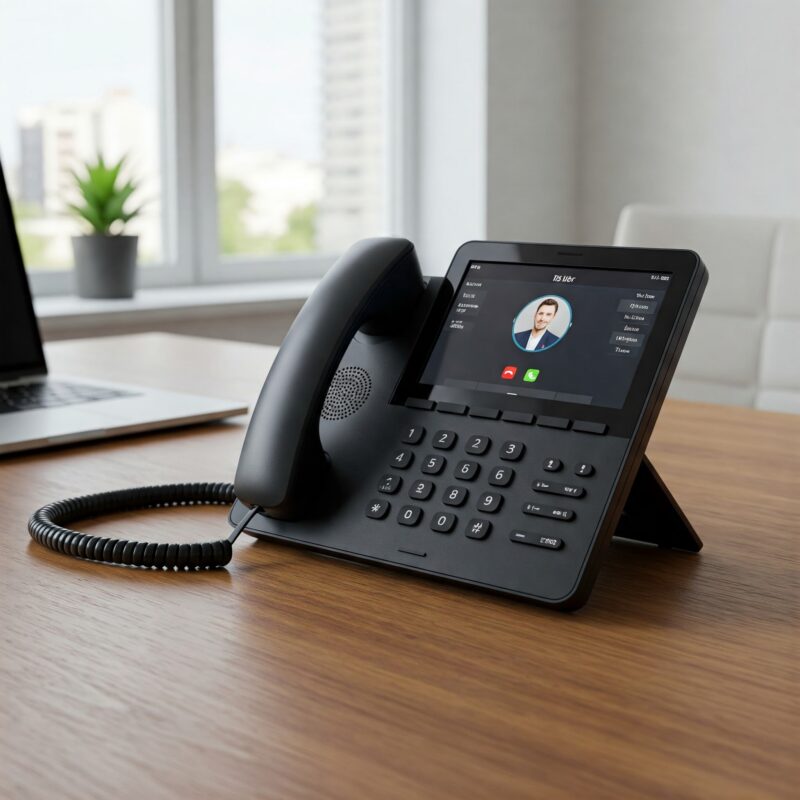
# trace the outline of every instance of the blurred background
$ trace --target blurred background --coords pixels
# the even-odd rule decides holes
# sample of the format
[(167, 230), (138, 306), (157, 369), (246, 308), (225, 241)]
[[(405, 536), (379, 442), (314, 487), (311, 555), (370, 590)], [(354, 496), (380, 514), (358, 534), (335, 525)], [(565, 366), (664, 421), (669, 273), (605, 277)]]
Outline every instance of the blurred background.
[[(458, 244), (470, 239), (687, 247), (699, 250), (711, 271), (711, 282), (672, 392), (682, 397), (800, 412), (800, 43), (800, 4), (795, 0), (320, 0), (0, 0), (0, 151), (43, 333), (49, 340), (159, 329), (277, 344), (314, 283), (353, 240), (370, 235), (405, 235), (416, 242), (426, 273), (443, 274)], [(73, 298), (71, 236), (83, 231), (67, 205), (75, 199), (71, 170), (100, 151), (109, 159), (125, 155), (144, 212), (129, 225), (139, 237), (139, 291), (132, 301), (90, 301)]]

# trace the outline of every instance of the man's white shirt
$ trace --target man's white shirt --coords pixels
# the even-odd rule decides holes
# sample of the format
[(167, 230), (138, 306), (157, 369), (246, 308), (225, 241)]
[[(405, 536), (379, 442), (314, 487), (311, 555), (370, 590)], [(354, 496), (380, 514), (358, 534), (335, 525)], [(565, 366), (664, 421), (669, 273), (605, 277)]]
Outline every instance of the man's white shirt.
[(530, 351), (535, 349), (544, 334), (547, 329), (545, 328), (540, 333), (536, 334), (534, 329), (532, 330), (528, 341), (526, 346), (526, 350)]

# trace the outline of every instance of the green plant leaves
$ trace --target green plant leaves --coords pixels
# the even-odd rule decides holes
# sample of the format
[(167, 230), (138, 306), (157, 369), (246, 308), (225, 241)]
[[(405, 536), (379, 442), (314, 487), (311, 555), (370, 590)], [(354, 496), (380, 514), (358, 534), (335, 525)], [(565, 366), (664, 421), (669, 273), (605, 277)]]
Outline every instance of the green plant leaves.
[(86, 220), (92, 227), (96, 233), (104, 235), (108, 234), (108, 227), (103, 219), (96, 209), (89, 205), (81, 207), (74, 204), (69, 204), (69, 207), (75, 212)]
[(112, 192), (108, 197), (105, 204), (105, 214), (108, 219), (113, 220), (122, 219), (124, 215), (123, 206), (134, 190), (134, 186), (130, 181), (116, 192)]
[(111, 227), (116, 225), (118, 234), (122, 232), (122, 227), (131, 219), (140, 213), (142, 206), (130, 211), (125, 210), (125, 204), (138, 187), (136, 182), (130, 180), (118, 186), (119, 175), (125, 160), (124, 156), (115, 164), (107, 166), (102, 155), (98, 153), (96, 162), (85, 162), (86, 177), (82, 177), (73, 171), (72, 173), (79, 191), (83, 199), (83, 205), (70, 204), (71, 209), (90, 224), (95, 233), (102, 235), (112, 235)]

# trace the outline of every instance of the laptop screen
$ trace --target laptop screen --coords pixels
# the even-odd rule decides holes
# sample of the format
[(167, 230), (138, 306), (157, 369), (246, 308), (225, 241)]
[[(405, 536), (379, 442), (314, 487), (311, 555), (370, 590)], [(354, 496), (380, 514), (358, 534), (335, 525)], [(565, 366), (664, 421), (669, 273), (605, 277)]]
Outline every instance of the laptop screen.
[(2, 169), (0, 164), (0, 379), (8, 379), (24, 375), (45, 372), (45, 362), (26, 275), (17, 238), (8, 195)]

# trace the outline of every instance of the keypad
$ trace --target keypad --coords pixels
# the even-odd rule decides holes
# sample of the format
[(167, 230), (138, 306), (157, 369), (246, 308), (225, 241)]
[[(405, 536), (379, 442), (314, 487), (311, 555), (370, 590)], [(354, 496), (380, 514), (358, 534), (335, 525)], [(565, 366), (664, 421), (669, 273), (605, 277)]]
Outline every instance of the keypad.
[(573, 519), (575, 515), (574, 511), (570, 509), (565, 509), (533, 502), (528, 502), (523, 505), (522, 510), (524, 514), (568, 521)]
[[(468, 412), (477, 419), (476, 428), (481, 426), (480, 420), (491, 420), (483, 424), (487, 430), (464, 434), (462, 449), (468, 458), (457, 460), (450, 468), (455, 482), (439, 491), (430, 477), (443, 474), (448, 467), (448, 458), (442, 453), (429, 453), (420, 458), (417, 473), (405, 477), (390, 470), (381, 476), (376, 488), (380, 496), (368, 503), (365, 512), (367, 518), (384, 521), (393, 510), (386, 495), (397, 495), (402, 488), (413, 503), (400, 506), (396, 513), (396, 523), (408, 527), (419, 526), (422, 521), (433, 532), (448, 535), (459, 529), (466, 538), (484, 541), (490, 534), (495, 524), (509, 541), (555, 551), (567, 545), (562, 537), (552, 536), (553, 522), (568, 523), (576, 519), (581, 499), (595, 482), (584, 480), (595, 474), (595, 467), (587, 461), (568, 462), (566, 467), (578, 480), (555, 482), (544, 476), (565, 470), (564, 455), (556, 446), (548, 453), (532, 447), (533, 458), (526, 459), (526, 443), (518, 440), (493, 441), (489, 430), (508, 430), (505, 422), (529, 425), (535, 422), (542, 426), (566, 431), (563, 435), (572, 437), (570, 420), (545, 416), (537, 419), (531, 414), (475, 408)], [(395, 470), (409, 470), (415, 462), (415, 446), (427, 441), (427, 446), (440, 450), (453, 450), (460, 441), (456, 431), (441, 429), (429, 436), (422, 425), (410, 424), (397, 435), (402, 447), (394, 452), (387, 465)], [(506, 511), (504, 489), (512, 485), (519, 470), (533, 493), (519, 506), (512, 504)], [(575, 422), (573, 429), (581, 433), (605, 433), (605, 425)], [(479, 514), (466, 523), (456, 514), (458, 508), (470, 509)], [(447, 413), (463, 414), (462, 406), (439, 404), (438, 409)], [(553, 496), (554, 504), (540, 503), (535, 493)], [(433, 501), (440, 505), (439, 510), (425, 512), (422, 506)], [(534, 522), (541, 520), (540, 530), (527, 530), (525, 521)], [(487, 464), (488, 453), (503, 463)], [(565, 524), (563, 530), (567, 532), (575, 529)]]
[(425, 427), (413, 425), (408, 427), (404, 436), (401, 442), (408, 444), (418, 444), (423, 438), (425, 434)]
[(481, 495), (478, 501), (477, 506), (478, 510), (488, 513), (496, 513), (501, 507), (503, 500), (503, 496), (498, 492), (486, 492)]
[(502, 460), (517, 461), (522, 458), (525, 450), (525, 446), (524, 443), (517, 441), (505, 441), (501, 447), (500, 453), (500, 457)]
[(465, 532), (467, 537), (475, 539), (485, 539), (491, 531), (492, 527), (492, 523), (487, 519), (482, 519), (474, 518), (469, 521)]
[(422, 516), (422, 509), (418, 507), (410, 505), (407, 505), (402, 507), (398, 513), (397, 520), (399, 524), (406, 526), (414, 526), (418, 524)]
[(433, 441), (433, 447), (439, 449), (448, 450), (453, 448), (457, 439), (457, 435), (455, 432), (446, 430), (439, 430), (434, 434)]
[(427, 500), (431, 495), (434, 489), (434, 485), (433, 482), (426, 480), (420, 480), (413, 483), (409, 489), (408, 496), (413, 499), (422, 500)]
[(511, 541), (529, 545), (551, 549), (557, 549), (562, 548), (563, 542), (561, 538), (543, 535), (520, 530), (513, 530), (509, 536)]
[(378, 486), (378, 491), (387, 494), (394, 494), (399, 491), (402, 484), (402, 479), (399, 475), (393, 474), (384, 474), (381, 479)]
[(386, 517), (390, 509), (390, 503), (383, 499), (373, 499), (368, 504), (366, 510), (366, 516), (373, 519), (382, 519)]
[(466, 481), (471, 481), (476, 478), (480, 470), (480, 466), (477, 462), (466, 460), (462, 460), (457, 465), (454, 474), (456, 478)]
[(536, 480), (533, 484), (533, 491), (572, 497), (582, 497), (585, 493), (585, 488), (576, 486), (569, 485), (543, 480)]
[(465, 447), (465, 451), (470, 454), (477, 455), (483, 455), (488, 449), (492, 441), (487, 436), (475, 435), (470, 437)]
[(436, 475), (441, 473), (446, 464), (446, 458), (440, 455), (428, 455), (424, 458), (421, 470), (424, 474)]
[(406, 450), (399, 450), (394, 455), (392, 459), (392, 466), (398, 469), (407, 469), (412, 463), (414, 456), (413, 452)]
[(448, 533), (452, 531), (456, 524), (457, 518), (453, 513), (441, 511), (434, 514), (431, 520), (430, 526), (431, 530), (442, 533)]
[(497, 466), (492, 469), (488, 480), (489, 484), (493, 486), (504, 487), (510, 485), (514, 477), (515, 473), (513, 468), (506, 466)]
[(442, 499), (442, 502), (447, 505), (457, 507), (465, 504), (469, 496), (469, 491), (466, 487), (460, 486), (450, 486), (445, 489)]

